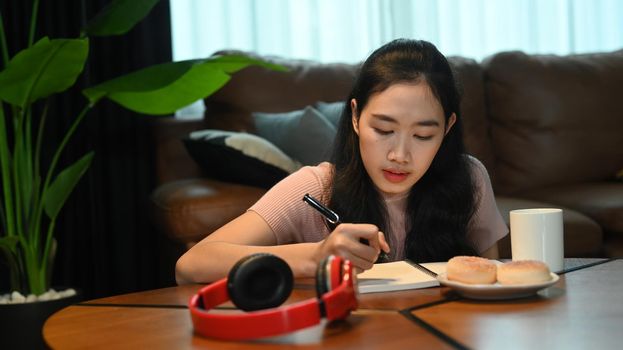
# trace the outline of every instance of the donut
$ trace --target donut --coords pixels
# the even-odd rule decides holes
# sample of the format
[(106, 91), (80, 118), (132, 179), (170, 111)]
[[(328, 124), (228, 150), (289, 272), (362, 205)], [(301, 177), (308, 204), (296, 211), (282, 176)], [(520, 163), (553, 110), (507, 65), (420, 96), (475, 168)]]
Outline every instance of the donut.
[(456, 256), (449, 260), (446, 267), (446, 273), (448, 280), (469, 284), (492, 284), (496, 282), (496, 265), (488, 259), (474, 256)]
[(521, 260), (519, 261), (514, 261), (502, 264), (503, 265), (498, 266), (497, 273), (497, 279), (500, 284), (505, 285), (512, 285), (529, 284), (549, 281), (551, 278), (549, 267), (544, 262), (532, 260)]

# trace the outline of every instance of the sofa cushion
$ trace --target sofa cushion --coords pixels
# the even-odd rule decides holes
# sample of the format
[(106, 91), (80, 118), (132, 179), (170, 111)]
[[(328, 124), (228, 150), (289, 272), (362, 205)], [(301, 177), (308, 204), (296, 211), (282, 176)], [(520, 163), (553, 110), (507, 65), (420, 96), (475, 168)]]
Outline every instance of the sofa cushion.
[(289, 157), (273, 144), (258, 136), (246, 133), (242, 133), (208, 129), (192, 132), (189, 137), (183, 140), (189, 153), (207, 175), (215, 179), (248, 185), (269, 188), (289, 174), (302, 166)]
[(272, 143), (290, 157), (298, 161), (304, 165), (316, 165), (328, 159), (336, 132), (335, 126), (328, 121), (318, 110), (311, 106), (307, 106), (306, 108), (285, 113), (253, 113), (254, 120), (257, 134)]
[(474, 60), (457, 56), (447, 57), (455, 73), (455, 77), (461, 94), (461, 112), (463, 123), (463, 137), (467, 153), (479, 159), (486, 167), (493, 182), (496, 177), (494, 170), (494, 159), (492, 147), (489, 134), (490, 132), (490, 124), (487, 118), (486, 107), (484, 95), (483, 71), (481, 65)]
[(537, 199), (574, 209), (586, 214), (596, 221), (603, 227), (605, 231), (623, 236), (623, 183), (614, 181), (608, 182), (597, 182), (560, 186), (543, 189), (528, 191), (523, 194), (526, 198)]
[[(499, 210), (507, 225), (510, 227), (510, 218), (509, 211), (517, 209), (540, 208), (559, 208), (563, 209), (564, 249), (564, 253), (565, 257), (593, 257), (600, 256), (602, 252), (603, 233), (601, 227), (594, 221), (585, 215), (579, 212), (560, 205), (556, 205), (539, 201), (500, 196), (496, 196), (496, 202)], [(501, 258), (511, 258), (511, 242), (510, 238), (512, 231), (506, 236), (499, 241), (498, 246)]]
[(623, 79), (623, 50), (618, 52), (564, 56), (542, 55), (529, 55), (519, 52), (498, 53), (484, 61), (486, 93), (491, 121), (491, 131), (493, 147), (496, 157), (494, 185), (499, 194), (519, 193), (525, 190), (549, 186), (612, 179), (618, 170), (623, 168), (623, 113), (620, 108), (621, 86)]
[(320, 101), (313, 105), (329, 122), (337, 128), (339, 124), (340, 119), (344, 109), (345, 105), (344, 101), (330, 102)]

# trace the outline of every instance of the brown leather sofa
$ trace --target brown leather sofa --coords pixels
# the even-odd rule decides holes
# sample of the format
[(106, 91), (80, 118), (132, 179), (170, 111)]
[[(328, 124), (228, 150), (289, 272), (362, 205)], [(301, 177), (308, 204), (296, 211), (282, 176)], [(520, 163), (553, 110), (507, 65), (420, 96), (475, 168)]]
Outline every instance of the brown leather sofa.
[[(508, 223), (510, 209), (558, 206), (564, 209), (565, 253), (566, 257), (622, 256), (623, 238), (623, 181), (614, 177), (623, 167), (623, 50), (617, 52), (567, 56), (526, 55), (520, 52), (499, 53), (480, 62), (460, 57), (449, 58), (463, 87), (462, 109), (467, 150), (484, 163), (491, 176), (499, 210)], [(251, 112), (288, 112), (322, 101), (328, 102), (344, 100), (356, 75), (357, 65), (343, 64), (320, 64), (316, 62), (269, 57), (262, 58), (289, 67), (288, 72), (278, 72), (256, 67), (250, 67), (238, 72), (224, 88), (207, 99), (205, 117), (200, 120), (158, 119), (153, 126), (156, 147), (158, 187), (153, 194), (154, 216), (158, 226), (169, 238), (187, 245), (192, 244), (243, 212), (264, 193), (264, 189), (208, 179), (186, 151), (180, 139), (193, 130), (214, 129), (254, 132)], [(510, 257), (510, 241), (508, 237), (499, 243), (502, 257)]]

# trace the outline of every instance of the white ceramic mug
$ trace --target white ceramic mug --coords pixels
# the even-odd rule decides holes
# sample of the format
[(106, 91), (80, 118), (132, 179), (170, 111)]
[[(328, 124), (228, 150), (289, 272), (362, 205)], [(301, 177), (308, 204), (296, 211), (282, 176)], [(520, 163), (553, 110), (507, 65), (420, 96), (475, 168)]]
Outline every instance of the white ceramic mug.
[(512, 260), (538, 260), (547, 263), (551, 271), (555, 272), (563, 270), (564, 266), (563, 209), (545, 208), (538, 208), (536, 209), (528, 209), (514, 210), (510, 211), (510, 226), (511, 240)]

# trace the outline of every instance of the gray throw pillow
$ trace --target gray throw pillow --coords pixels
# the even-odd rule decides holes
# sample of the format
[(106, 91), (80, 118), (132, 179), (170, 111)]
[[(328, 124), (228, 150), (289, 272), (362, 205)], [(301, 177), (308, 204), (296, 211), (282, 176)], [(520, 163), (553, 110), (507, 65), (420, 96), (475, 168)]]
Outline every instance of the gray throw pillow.
[(289, 156), (294, 159), (305, 165), (316, 165), (321, 162), (329, 159), (331, 149), (336, 132), (336, 127), (323, 116), (319, 111), (309, 105), (305, 109), (284, 113), (253, 113), (253, 117), (258, 135), (271, 142)]
[(337, 128), (344, 108), (344, 101), (332, 102), (326, 102), (320, 101), (313, 106), (333, 125)]

